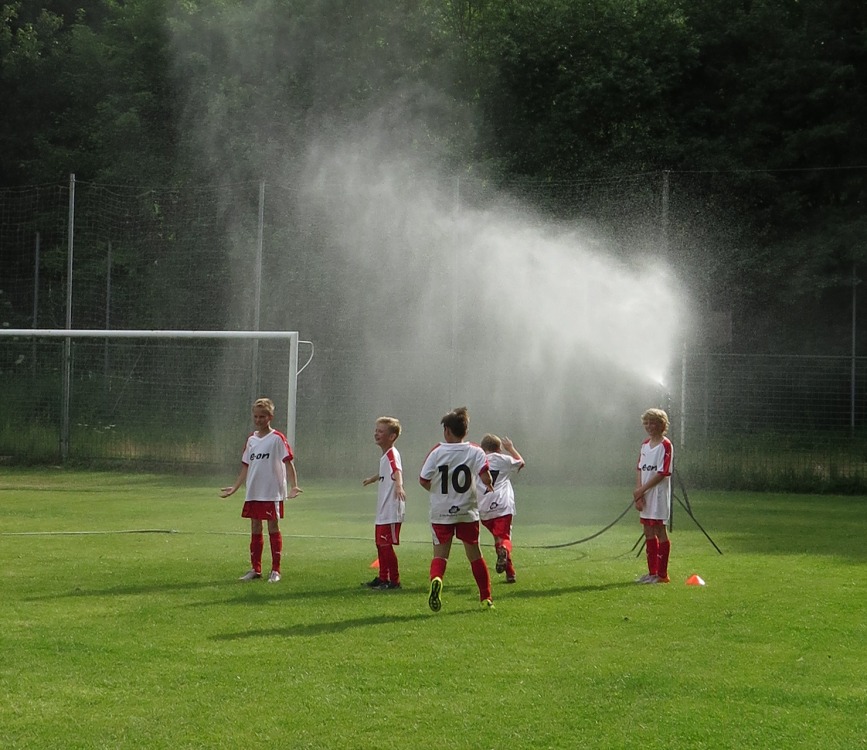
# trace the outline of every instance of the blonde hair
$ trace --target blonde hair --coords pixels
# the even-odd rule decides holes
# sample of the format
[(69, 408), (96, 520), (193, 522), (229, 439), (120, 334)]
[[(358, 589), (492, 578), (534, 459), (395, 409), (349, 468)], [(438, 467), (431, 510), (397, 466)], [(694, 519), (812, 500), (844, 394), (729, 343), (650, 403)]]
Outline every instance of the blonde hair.
[(267, 398), (257, 398), (253, 405), (253, 409), (262, 409), (266, 411), (273, 417), (275, 412), (274, 404), (271, 399)]
[(655, 422), (661, 424), (663, 429), (663, 435), (667, 432), (670, 424), (668, 415), (664, 410), (656, 408), (651, 408), (644, 412), (641, 417), (642, 422), (647, 421)]
[(502, 447), (502, 441), (498, 436), (488, 433), (481, 439), (480, 446), (486, 453), (499, 452)]
[(391, 433), (399, 437), (401, 430), (401, 425), (398, 419), (390, 416), (384, 416), (376, 419), (376, 424), (381, 424), (385, 425), (389, 428)]

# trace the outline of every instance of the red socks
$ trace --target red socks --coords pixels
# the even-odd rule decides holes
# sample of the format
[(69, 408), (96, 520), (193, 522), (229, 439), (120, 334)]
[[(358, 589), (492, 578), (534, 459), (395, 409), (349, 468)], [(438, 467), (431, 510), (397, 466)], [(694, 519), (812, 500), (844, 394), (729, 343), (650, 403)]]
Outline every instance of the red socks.
[(657, 574), (662, 578), (666, 578), (668, 574), (668, 563), (670, 554), (671, 544), (670, 539), (658, 543), (658, 569)]
[(649, 575), (658, 575), (659, 565), (659, 541), (655, 536), (646, 540), (646, 555), (648, 570)]
[(472, 572), (478, 586), (480, 594), (480, 602), (491, 598), (491, 585), (489, 571), (484, 558), (479, 558), (471, 563)]
[[(489, 570), (483, 557), (471, 562), (471, 569), (479, 590), (481, 602), (491, 598), (491, 586)], [(447, 564), (447, 559), (436, 557), (432, 559), (430, 569), (430, 579), (437, 577), (443, 579)]]
[(380, 566), (379, 573), (380, 580), (389, 581), (393, 584), (399, 584), (400, 580), (399, 578), (398, 561), (394, 547), (390, 545), (388, 546), (379, 546), (377, 549)]
[[(252, 569), (261, 575), (262, 568), (262, 559), (264, 547), (264, 533), (251, 534), (250, 548), (251, 564)], [(269, 539), (272, 562), (272, 570), (279, 573), (280, 569), (282, 553), (282, 533), (278, 531), (273, 533), (269, 533)]]
[(385, 548), (377, 545), (378, 575), (379, 580), (384, 582), (388, 580), (388, 563), (384, 552)]
[(269, 535), (270, 546), (272, 559), (272, 570), (279, 573), (282, 554), (282, 533), (278, 531), (270, 534)]
[(264, 534), (252, 534), (250, 544), (251, 566), (256, 573), (261, 573), (261, 567), (262, 555), (264, 547)]
[(436, 577), (443, 578), (445, 574), (446, 567), (448, 562), (446, 558), (440, 558), (436, 557), (432, 559), (430, 569), (430, 578), (431, 580)]

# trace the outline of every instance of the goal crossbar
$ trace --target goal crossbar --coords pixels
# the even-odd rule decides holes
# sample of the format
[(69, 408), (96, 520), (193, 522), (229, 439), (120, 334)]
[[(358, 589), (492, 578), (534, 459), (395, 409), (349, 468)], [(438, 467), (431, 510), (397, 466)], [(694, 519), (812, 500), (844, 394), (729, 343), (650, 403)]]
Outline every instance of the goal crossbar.
[(208, 339), (278, 339), (297, 340), (299, 332), (277, 331), (223, 331), (161, 330), (107, 329), (18, 329), (0, 328), (0, 336), (7, 337), (46, 338), (167, 338)]

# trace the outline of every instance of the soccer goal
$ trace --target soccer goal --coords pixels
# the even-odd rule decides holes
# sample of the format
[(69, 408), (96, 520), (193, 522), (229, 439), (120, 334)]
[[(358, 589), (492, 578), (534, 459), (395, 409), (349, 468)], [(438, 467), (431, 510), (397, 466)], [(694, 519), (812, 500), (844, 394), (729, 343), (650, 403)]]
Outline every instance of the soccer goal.
[[(296, 331), (88, 330), (64, 329), (0, 329), (0, 405), (0, 457), (16, 462), (74, 461), (85, 463), (134, 461), (172, 466), (187, 464), (217, 465), (238, 458), (251, 425), (250, 405), (259, 396), (271, 397), (278, 411), (273, 425), (296, 444), (297, 377), (313, 356), (312, 342), (301, 342)], [(299, 343), (309, 347), (309, 359), (299, 368)]]

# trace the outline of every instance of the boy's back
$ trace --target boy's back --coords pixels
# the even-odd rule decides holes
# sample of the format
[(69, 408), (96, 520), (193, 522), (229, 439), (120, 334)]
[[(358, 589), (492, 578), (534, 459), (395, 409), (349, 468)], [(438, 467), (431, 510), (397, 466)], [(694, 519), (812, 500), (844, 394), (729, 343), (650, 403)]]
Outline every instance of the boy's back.
[(493, 452), (486, 454), (493, 482), (494, 491), (486, 494), (484, 485), (476, 478), (476, 490), (479, 506), (480, 519), (485, 520), (499, 516), (515, 514), (515, 501), (514, 490), (511, 479), (520, 469), (523, 465), (523, 461), (517, 459), (510, 455), (499, 452)]
[(442, 441), (429, 452), (421, 471), (420, 476), (431, 481), (430, 494), (430, 519), (432, 523), (454, 523), (479, 520), (478, 512), (474, 498), (473, 489), (474, 481), (487, 465), (486, 454), (478, 445), (467, 442), (448, 443)]

